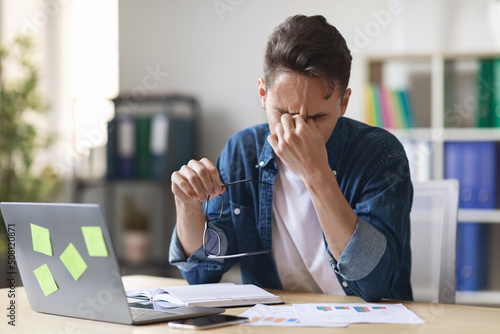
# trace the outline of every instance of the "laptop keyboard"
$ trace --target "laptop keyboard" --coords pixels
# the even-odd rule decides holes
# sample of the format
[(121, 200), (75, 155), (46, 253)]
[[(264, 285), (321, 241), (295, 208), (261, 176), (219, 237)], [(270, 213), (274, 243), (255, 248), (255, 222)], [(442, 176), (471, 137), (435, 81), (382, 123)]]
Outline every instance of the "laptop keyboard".
[(145, 309), (140, 308), (130, 307), (132, 318), (134, 322), (138, 321), (142, 321), (158, 319), (163, 319), (167, 317), (175, 315), (179, 315), (181, 313), (176, 312), (166, 311), (157, 311)]

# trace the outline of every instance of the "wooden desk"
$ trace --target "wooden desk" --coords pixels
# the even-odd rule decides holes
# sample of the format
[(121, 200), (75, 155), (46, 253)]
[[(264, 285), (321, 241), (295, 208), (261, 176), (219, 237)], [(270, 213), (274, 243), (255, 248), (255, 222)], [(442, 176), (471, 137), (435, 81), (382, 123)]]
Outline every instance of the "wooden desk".
[[(243, 334), (266, 333), (330, 333), (334, 332), (345, 333), (473, 333), (495, 333), (500, 331), (500, 309), (468, 306), (403, 302), (407, 307), (425, 320), (425, 324), (413, 325), (387, 324), (352, 324), (345, 328), (303, 328), (232, 326), (203, 331), (205, 333), (232, 333)], [(10, 302), (7, 295), (8, 289), (0, 289), (0, 333), (51, 333), (55, 334), (64, 333), (72, 334), (101, 333), (111, 334), (116, 333), (196, 333), (195, 331), (174, 329), (169, 328), (166, 323), (143, 326), (130, 326), (72, 318), (36, 313), (31, 310), (23, 287), (17, 287), (16, 292), (16, 327), (8, 326), (7, 309)], [(317, 302), (346, 303), (363, 302), (360, 298), (355, 297), (278, 291), (271, 291), (280, 296), (285, 303), (310, 303)], [(143, 276), (124, 276), (123, 280), (125, 289), (146, 288), (177, 285), (187, 285), (185, 281), (178, 279)], [(227, 314), (238, 315), (248, 308), (233, 308), (226, 310)]]

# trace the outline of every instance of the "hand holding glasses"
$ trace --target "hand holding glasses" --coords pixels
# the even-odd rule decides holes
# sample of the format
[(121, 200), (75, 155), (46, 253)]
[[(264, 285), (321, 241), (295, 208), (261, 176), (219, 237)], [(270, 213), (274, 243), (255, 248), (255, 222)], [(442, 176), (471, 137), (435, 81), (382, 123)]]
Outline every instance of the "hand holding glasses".
[[(223, 213), (224, 205), (224, 199), (223, 195), (219, 195), (221, 199), (220, 211), (218, 215), (215, 219), (209, 217), (208, 212), (208, 203), (210, 199), (210, 194), (206, 201), (204, 214), (205, 218), (205, 225), (203, 237), (203, 248), (205, 253), (208, 258), (220, 258), (218, 259), (233, 258), (255, 255), (268, 253), (271, 250), (264, 250), (249, 252), (227, 255), (221, 255), (221, 238), (218, 232), (208, 226), (210, 222), (214, 222), (218, 220), (222, 217)], [(235, 184), (247, 182), (253, 182), (272, 186), (272, 184), (267, 182), (257, 180), (249, 179), (230, 182), (221, 186), (228, 188), (227, 187)], [(215, 242), (211, 241), (215, 239)]]

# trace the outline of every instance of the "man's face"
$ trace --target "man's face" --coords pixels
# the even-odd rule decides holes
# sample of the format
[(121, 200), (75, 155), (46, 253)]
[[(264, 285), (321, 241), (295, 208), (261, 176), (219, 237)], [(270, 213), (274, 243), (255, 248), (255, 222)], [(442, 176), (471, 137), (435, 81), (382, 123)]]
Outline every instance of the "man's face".
[(281, 116), (287, 113), (292, 115), (301, 115), (305, 120), (312, 119), (324, 139), (325, 144), (328, 141), (334, 129), (339, 118), (344, 115), (349, 99), (351, 91), (348, 88), (342, 99), (340, 89), (338, 85), (332, 95), (326, 101), (327, 86), (326, 82), (318, 78), (313, 78), (292, 72), (281, 72), (276, 77), (271, 89), (266, 90), (265, 84), (262, 78), (259, 79), (259, 93), (262, 105), (265, 108), (271, 133), (274, 134), (276, 125), (281, 122)]

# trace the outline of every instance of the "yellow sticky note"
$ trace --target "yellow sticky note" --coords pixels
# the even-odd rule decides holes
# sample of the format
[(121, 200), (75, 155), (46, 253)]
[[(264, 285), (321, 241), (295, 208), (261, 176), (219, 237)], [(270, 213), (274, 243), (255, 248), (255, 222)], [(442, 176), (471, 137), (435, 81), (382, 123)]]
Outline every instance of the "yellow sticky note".
[(75, 281), (78, 280), (88, 267), (85, 262), (79, 253), (74, 245), (70, 243), (60, 256), (60, 258), (63, 263), (73, 277)]
[(89, 256), (96, 257), (108, 257), (108, 253), (106, 245), (101, 228), (100, 226), (83, 226), (81, 227), (84, 238), (88, 252)]
[(54, 292), (58, 290), (58, 287), (51, 273), (47, 264), (44, 264), (33, 271), (45, 296), (47, 296)]
[(53, 255), (52, 251), (52, 247), (50, 237), (50, 233), (48, 229), (31, 223), (31, 230), (33, 247), (34, 251), (35, 251), (51, 256)]

